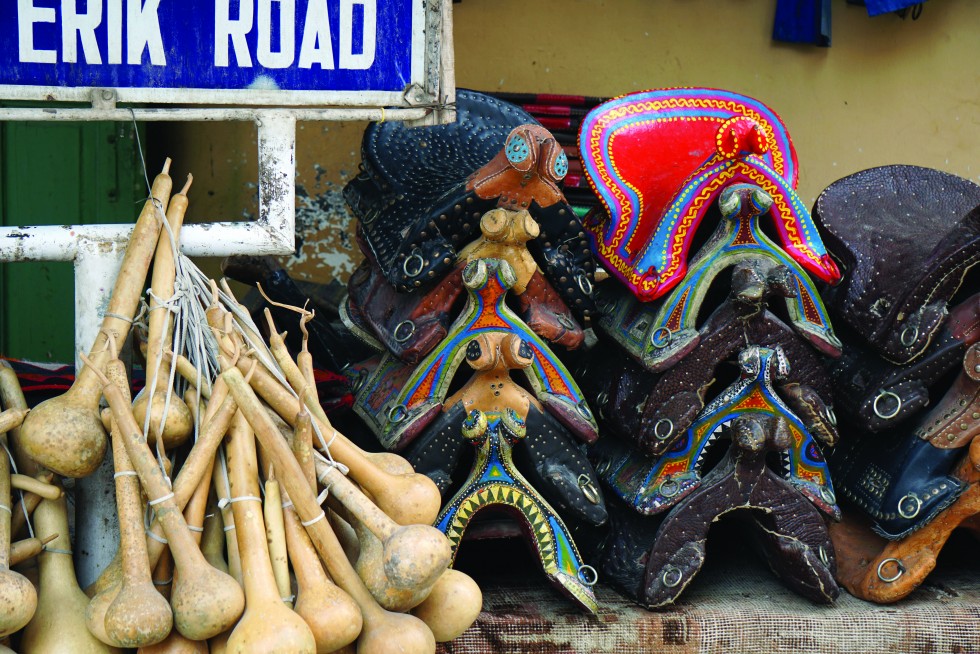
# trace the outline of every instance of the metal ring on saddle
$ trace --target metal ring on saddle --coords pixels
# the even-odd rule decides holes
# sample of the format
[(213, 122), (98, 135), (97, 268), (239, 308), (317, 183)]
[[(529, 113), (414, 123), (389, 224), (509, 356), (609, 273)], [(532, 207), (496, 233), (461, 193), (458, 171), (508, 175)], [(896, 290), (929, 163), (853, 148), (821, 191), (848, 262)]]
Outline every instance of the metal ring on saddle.
[[(905, 567), (899, 559), (893, 558), (886, 558), (880, 562), (877, 568), (877, 576), (882, 582), (891, 583), (900, 578), (906, 571)], [(886, 578), (886, 577), (882, 575), (882, 569), (889, 562), (895, 563), (898, 572), (892, 576)]]
[(361, 368), (355, 378), (351, 380), (351, 388), (352, 392), (356, 394), (363, 386), (369, 375), (367, 371)]
[(604, 420), (606, 417), (604, 413), (604, 409), (608, 403), (609, 397), (608, 393), (605, 391), (601, 391), (596, 397), (596, 405), (598, 408), (598, 414), (600, 418)]
[(416, 277), (420, 275), (424, 269), (425, 265), (425, 261), (421, 254), (416, 249), (403, 263), (403, 272), (409, 277)]
[(583, 399), (575, 406), (580, 414), (587, 419), (590, 420), (592, 419), (592, 415), (591, 411), (588, 406), (587, 402)]
[(664, 587), (673, 588), (679, 585), (683, 578), (683, 573), (679, 568), (673, 565), (666, 565), (661, 576)]
[(829, 567), (830, 563), (828, 554), (826, 548), (822, 545), (818, 547), (818, 555), (821, 561), (824, 565)]
[[(672, 338), (672, 331), (666, 327), (659, 327), (651, 334), (650, 339), (651, 344), (656, 348), (661, 349), (665, 348), (670, 345)], [(666, 333), (663, 339), (658, 339), (658, 334), (662, 333)]]
[(403, 343), (409, 340), (414, 334), (416, 330), (416, 324), (411, 320), (404, 320), (396, 326), (393, 332), (393, 337), (396, 342)]
[[(908, 325), (901, 331), (900, 340), (901, 344), (906, 347), (911, 347), (916, 341), (919, 335), (918, 324), (914, 325)], [(911, 336), (907, 341), (906, 336), (911, 330)]]
[(660, 484), (659, 491), (662, 496), (666, 498), (675, 497), (680, 490), (680, 484), (676, 481), (672, 479), (668, 479)]
[(598, 505), (600, 501), (600, 498), (598, 490), (587, 474), (583, 473), (577, 477), (577, 483), (580, 489), (587, 500), (594, 505)]
[(408, 414), (407, 408), (401, 403), (390, 408), (387, 414), (389, 422), (396, 424), (403, 421), (407, 418)]
[[(673, 422), (667, 418), (661, 418), (654, 424), (654, 434), (655, 438), (661, 441), (667, 440), (672, 435), (674, 428)], [(661, 423), (666, 423), (666, 433), (661, 433)]]
[[(902, 401), (900, 396), (891, 391), (881, 391), (876, 397), (873, 403), (873, 410), (876, 416), (884, 420), (888, 420), (893, 418), (898, 415), (902, 407)], [(879, 403), (883, 398), (887, 398), (889, 397), (894, 398), (896, 402), (896, 406), (893, 412), (886, 414), (882, 413), (879, 407)]]
[(585, 272), (579, 272), (576, 276), (576, 280), (581, 291), (586, 295), (591, 295), (593, 288), (592, 282), (589, 279)]
[(578, 579), (585, 585), (590, 587), (595, 585), (598, 580), (598, 572), (591, 566), (586, 564), (579, 567), (577, 573)]
[[(922, 506), (922, 501), (915, 495), (909, 494), (902, 497), (898, 502), (897, 509), (900, 516), (905, 519), (910, 520), (916, 517), (919, 513)], [(914, 508), (910, 510), (906, 511), (904, 507), (906, 500), (914, 500)]]
[(819, 493), (822, 499), (829, 504), (832, 505), (836, 504), (836, 496), (829, 488), (825, 486), (821, 486), (819, 489)]

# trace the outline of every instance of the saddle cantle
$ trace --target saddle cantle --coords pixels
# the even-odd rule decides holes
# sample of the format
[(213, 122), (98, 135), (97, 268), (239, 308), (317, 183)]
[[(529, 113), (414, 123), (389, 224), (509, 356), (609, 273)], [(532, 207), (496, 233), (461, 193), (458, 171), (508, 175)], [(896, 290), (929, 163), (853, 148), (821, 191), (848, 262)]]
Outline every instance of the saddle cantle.
[(846, 272), (846, 282), (822, 292), (828, 307), (835, 316), (845, 322), (887, 360), (901, 364), (921, 356), (947, 317), (947, 305), (962, 283), (967, 272), (980, 261), (980, 185), (938, 170), (906, 165), (896, 165), (863, 170), (831, 184), (817, 199), (813, 216), (825, 232), (827, 246)]
[(785, 127), (775, 112), (756, 100), (728, 91), (700, 88), (650, 90), (618, 97), (592, 110), (583, 121), (579, 135), (579, 146), (587, 178), (603, 205), (589, 214), (585, 223), (599, 261), (640, 299), (646, 302), (666, 294), (686, 276), (688, 252), (701, 219), (725, 187), (739, 182), (757, 185), (774, 200), (770, 212), (784, 249), (796, 262), (822, 280), (834, 284), (839, 278), (837, 267), (829, 257), (807, 209), (796, 194), (797, 174), (796, 153)]
[(400, 122), (371, 123), (362, 140), (362, 172), (344, 188), (345, 198), (357, 218), (367, 252), (397, 292), (406, 293), (429, 287), (454, 267), (460, 250), (478, 236), (480, 217), (497, 206), (513, 210), (528, 209), (541, 226), (541, 237), (530, 247), (545, 274), (572, 311), (582, 318), (593, 310), (591, 295), (595, 265), (579, 219), (562, 197), (558, 184), (567, 172), (567, 158), (555, 139), (526, 112), (511, 104), (472, 91), (460, 90), (457, 94), (457, 122), (445, 125), (409, 128)]

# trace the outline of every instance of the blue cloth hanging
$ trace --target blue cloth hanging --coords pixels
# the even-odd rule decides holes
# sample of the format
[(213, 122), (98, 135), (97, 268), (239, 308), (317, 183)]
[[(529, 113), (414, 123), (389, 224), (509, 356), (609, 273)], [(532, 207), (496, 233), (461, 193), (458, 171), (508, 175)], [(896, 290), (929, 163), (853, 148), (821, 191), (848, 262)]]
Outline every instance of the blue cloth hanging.
[(831, 44), (831, 11), (830, 0), (777, 0), (776, 13), (773, 30), (773, 40), (797, 43), (807, 43), (829, 48)]

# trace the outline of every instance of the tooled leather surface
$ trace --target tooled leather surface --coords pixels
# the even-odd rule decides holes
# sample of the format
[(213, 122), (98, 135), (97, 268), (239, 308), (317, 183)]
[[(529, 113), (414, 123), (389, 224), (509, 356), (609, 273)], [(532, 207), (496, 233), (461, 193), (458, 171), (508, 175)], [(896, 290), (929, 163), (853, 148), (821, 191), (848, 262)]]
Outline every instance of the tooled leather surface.
[[(705, 478), (702, 486), (675, 507), (661, 525), (647, 561), (641, 604), (651, 607), (662, 606), (674, 600), (700, 568), (700, 561), (689, 558), (691, 546), (704, 542), (711, 524), (720, 516), (735, 508), (758, 509), (767, 515), (761, 526), (768, 530), (770, 564), (776, 573), (797, 592), (817, 603), (829, 603), (839, 595), (839, 589), (833, 578), (833, 547), (822, 515), (797, 490), (766, 467), (763, 453), (751, 453), (733, 446), (722, 462)], [(681, 582), (673, 586), (668, 565), (678, 568), (682, 575)]]
[(934, 447), (948, 449), (959, 449), (969, 444), (980, 432), (980, 343), (974, 343), (967, 351), (962, 360), (962, 369), (950, 389), (926, 416), (915, 433), (918, 438), (929, 441)]
[[(837, 286), (823, 291), (824, 301), (837, 319), (845, 321), (885, 357), (896, 362), (906, 362), (920, 354), (945, 317), (945, 305), (961, 281), (963, 269), (980, 262), (980, 196), (980, 186), (951, 174), (915, 166), (899, 165), (868, 169), (836, 181), (819, 195), (812, 216), (823, 227), (828, 250), (843, 264), (844, 280)], [(904, 343), (901, 335), (907, 326)]]
[[(499, 154), (511, 129), (520, 125), (537, 123), (529, 114), (511, 104), (471, 91), (457, 90), (457, 121), (447, 125), (411, 128), (400, 122), (370, 124), (362, 141), (362, 172), (344, 188), (345, 199), (359, 220), (368, 248), (390, 284), (399, 292), (407, 293), (429, 286), (453, 267), (458, 251), (479, 235), (480, 216), (498, 205), (498, 197), (481, 197), (467, 186), (467, 178)], [(590, 291), (596, 265), (580, 221), (563, 198), (546, 208), (534, 203), (528, 208), (541, 226), (542, 240), (530, 248), (547, 276), (574, 313), (581, 318), (595, 310)]]
[(966, 455), (966, 448), (980, 432), (980, 343), (973, 343), (963, 356), (960, 373), (941, 399), (930, 411), (920, 414), (913, 428), (900, 435), (888, 433), (849, 442), (834, 452), (835, 475), (844, 494), (874, 521), (876, 531), (888, 539), (898, 539), (926, 525), (959, 496), (965, 485), (952, 473), (953, 469)]
[[(534, 488), (538, 489), (560, 515), (594, 526), (604, 525), (608, 516), (597, 476), (577, 441), (555, 418), (531, 405), (526, 418), (527, 435), (522, 447), (515, 447), (514, 454), (515, 463)], [(591, 501), (585, 491), (586, 481), (590, 492), (595, 491)]]
[[(703, 336), (695, 348), (671, 368), (660, 374), (649, 372), (619, 348), (607, 345), (595, 348), (590, 354), (588, 374), (579, 374), (584, 390), (606, 427), (636, 445), (647, 454), (657, 456), (667, 451), (691, 424), (705, 403), (705, 396), (721, 366), (737, 357), (737, 353), (749, 343), (773, 348), (782, 347), (790, 364), (790, 381), (805, 384), (823, 398), (831, 397), (830, 381), (819, 354), (777, 317), (767, 310), (747, 317), (737, 303), (727, 300), (712, 314), (702, 329)], [(664, 420), (669, 420), (673, 427), (666, 438), (660, 438), (666, 431)]]
[(551, 342), (559, 344), (570, 350), (579, 348), (584, 340), (584, 332), (566, 305), (540, 272), (536, 271), (532, 276), (523, 292), (517, 296), (520, 317), (536, 333)]
[(843, 356), (835, 362), (830, 369), (834, 382), (835, 404), (854, 426), (870, 432), (876, 432), (897, 427), (916, 414), (930, 402), (929, 389), (940, 379), (959, 365), (967, 346), (980, 340), (980, 294), (975, 294), (955, 307), (950, 313), (949, 317), (924, 354), (909, 364), (897, 365), (886, 361), (867, 349), (853, 343), (847, 345)]
[(359, 266), (348, 282), (348, 316), (377, 339), (394, 355), (406, 363), (416, 364), (445, 337), (451, 320), (450, 309), (463, 292), (461, 277), (462, 265), (452, 270), (424, 294), (405, 294), (396, 292), (368, 256)]

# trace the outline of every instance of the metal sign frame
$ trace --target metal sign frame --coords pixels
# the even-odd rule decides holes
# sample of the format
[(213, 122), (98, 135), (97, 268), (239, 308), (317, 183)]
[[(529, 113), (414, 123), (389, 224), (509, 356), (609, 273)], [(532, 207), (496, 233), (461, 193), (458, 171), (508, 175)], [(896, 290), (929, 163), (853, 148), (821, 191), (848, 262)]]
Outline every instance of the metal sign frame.
[[(122, 103), (225, 105), (261, 107), (265, 106), (404, 107), (440, 107), (453, 95), (451, 44), (451, 4), (440, 0), (433, 2), (412, 0), (412, 27), (409, 83), (402, 90), (303, 90), (244, 88), (224, 89), (145, 87), (113, 87), (113, 100)], [(92, 86), (53, 86), (0, 84), (0, 100), (60, 102), (89, 102), (92, 98)], [(450, 55), (447, 66), (446, 52)]]

